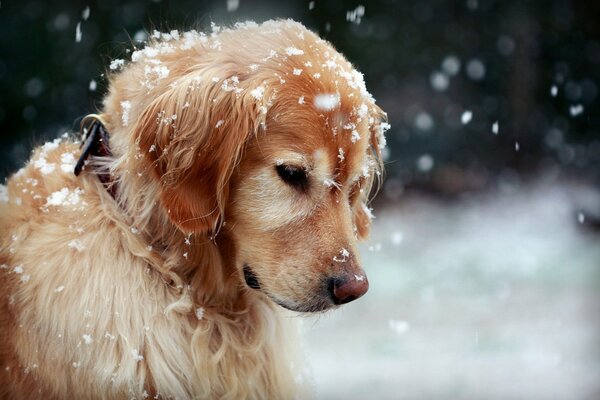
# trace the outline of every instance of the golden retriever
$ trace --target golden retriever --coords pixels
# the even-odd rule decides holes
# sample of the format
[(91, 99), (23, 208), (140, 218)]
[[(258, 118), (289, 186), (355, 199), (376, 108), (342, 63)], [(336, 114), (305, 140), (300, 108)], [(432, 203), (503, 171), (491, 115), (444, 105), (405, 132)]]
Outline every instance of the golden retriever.
[(385, 116), (366, 89), (362, 76), (331, 45), (294, 21), (269, 21), (261, 24), (244, 23), (227, 30), (214, 27), (211, 34), (187, 32), (154, 33), (146, 47), (132, 51), (130, 61), (113, 60), (108, 89), (100, 114), (84, 120), (85, 151), (92, 149), (79, 176), (72, 172), (83, 151), (78, 141), (66, 136), (37, 148), (28, 164), (0, 187), (0, 397), (10, 399), (127, 399), (131, 398), (224, 399), (288, 399), (311, 396), (297, 352), (298, 340), (284, 308), (300, 312), (321, 312), (359, 297), (367, 291), (368, 281), (358, 261), (356, 242), (367, 235), (371, 216), (366, 204), (374, 178), (380, 174)]

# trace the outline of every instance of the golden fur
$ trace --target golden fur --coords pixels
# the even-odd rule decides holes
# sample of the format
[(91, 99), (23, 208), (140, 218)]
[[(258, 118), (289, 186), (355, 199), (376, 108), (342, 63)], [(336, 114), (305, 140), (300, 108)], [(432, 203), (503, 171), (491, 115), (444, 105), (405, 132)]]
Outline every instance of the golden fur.
[[(81, 151), (77, 141), (65, 136), (34, 150), (31, 161), (0, 189), (0, 398), (10, 399), (219, 398), (287, 399), (311, 396), (297, 352), (298, 343), (293, 322), (279, 305), (298, 311), (321, 311), (334, 306), (322, 282), (339, 274), (365, 278), (356, 256), (356, 239), (366, 237), (371, 216), (365, 203), (374, 177), (379, 174), (385, 117), (364, 87), (361, 75), (330, 45), (296, 22), (271, 21), (258, 25), (249, 23), (203, 35), (198, 32), (155, 34), (145, 49), (133, 52), (131, 61), (112, 74), (101, 114), (110, 135), (112, 157), (94, 157), (78, 178), (71, 171)], [(282, 164), (307, 171), (308, 189), (302, 191), (281, 180), (275, 168)], [(114, 175), (118, 192), (114, 200), (95, 174), (106, 169)], [(261, 288), (252, 290), (244, 281), (244, 266), (250, 265)], [(325, 96), (325, 107), (318, 104), (317, 96)]]

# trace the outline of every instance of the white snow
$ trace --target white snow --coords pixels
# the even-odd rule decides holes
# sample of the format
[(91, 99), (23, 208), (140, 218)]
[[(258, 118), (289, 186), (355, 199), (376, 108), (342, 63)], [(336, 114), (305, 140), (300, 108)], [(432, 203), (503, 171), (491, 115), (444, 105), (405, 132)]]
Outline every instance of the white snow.
[(373, 213), (371, 208), (370, 208), (363, 202), (361, 205), (363, 211), (367, 216), (369, 220), (371, 220), (375, 219), (375, 217)]
[(217, 121), (216, 126), (215, 124), (215, 128), (218, 128), (223, 125), (224, 121), (225, 120), (220, 119), (222, 120)]
[(315, 1), (309, 1), (308, 8), (310, 10), (314, 9), (315, 3)]
[(550, 89), (550, 93), (552, 97), (556, 97), (558, 93), (558, 87), (556, 85), (552, 85)]
[(24, 271), (23, 265), (18, 265), (14, 267), (13, 270), (16, 274), (22, 274)]
[(251, 91), (250, 93), (255, 99), (260, 100), (261, 100), (264, 94), (265, 90), (266, 89), (262, 86), (259, 86), (252, 90)]
[(131, 108), (131, 102), (127, 100), (126, 101), (122, 101), (120, 102), (122, 115), (121, 116), (122, 125), (125, 127), (128, 126), (129, 120), (129, 116)]
[(315, 97), (314, 102), (314, 106), (319, 110), (330, 111), (338, 107), (340, 103), (340, 99), (339, 95), (335, 94), (320, 94)]
[(74, 239), (69, 242), (67, 246), (72, 249), (77, 250), (75, 251), (81, 252), (86, 248), (84, 244), (78, 239)]
[(54, 292), (57, 293), (58, 293), (62, 292), (65, 288), (65, 286), (58, 286), (55, 290), (54, 288)]
[(357, 24), (361, 24), (361, 20), (365, 13), (365, 7), (362, 5), (358, 5), (354, 10), (350, 10), (346, 12), (346, 20), (353, 23)]
[(46, 175), (52, 173), (55, 169), (55, 164), (53, 163), (48, 163), (43, 153), (42, 153), (39, 158), (34, 161), (34, 168), (39, 169), (42, 174)]
[(361, 118), (361, 119), (366, 117), (368, 113), (368, 107), (365, 103), (361, 103), (357, 112), (358, 117)]
[(377, 129), (377, 137), (379, 144), (379, 149), (382, 150), (386, 147), (386, 143), (385, 132), (392, 128), (390, 124), (386, 122), (381, 122), (383, 123), (380, 123)]
[(420, 130), (423, 131), (427, 131), (431, 130), (434, 126), (434, 121), (430, 114), (426, 112), (422, 111), (416, 115), (414, 122), (415, 127)]
[(497, 121), (493, 123), (492, 127), (492, 131), (496, 136), (499, 132), (499, 122)]
[(8, 203), (9, 200), (8, 189), (5, 185), (0, 184), (0, 203)]
[(399, 334), (403, 334), (407, 332), (409, 330), (410, 326), (411, 325), (407, 322), (402, 320), (389, 320), (389, 328)]
[(433, 168), (434, 164), (434, 160), (432, 156), (428, 154), (424, 154), (419, 157), (417, 161), (417, 167), (420, 172), (428, 172)]
[(466, 110), (462, 113), (461, 118), (461, 123), (464, 125), (468, 124), (472, 119), (473, 113), (472, 115), (472, 111), (468, 110)]
[(227, 4), (226, 2), (228, 12), (233, 12), (237, 10), (239, 6), (239, 0), (227, 0)]
[(97, 88), (97, 82), (95, 80), (91, 80), (89, 83), (89, 90), (91, 91), (95, 91)]
[(298, 104), (305, 104), (304, 96), (300, 96), (298, 99)]
[(83, 334), (82, 337), (84, 341), (84, 343), (88, 345), (92, 343), (93, 341), (92, 337), (88, 334)]
[(195, 315), (198, 320), (202, 320), (204, 316), (205, 310), (203, 307), (197, 307), (195, 311)]
[(74, 155), (75, 154), (71, 153), (66, 152), (68, 153), (63, 153), (61, 156), (61, 164), (60, 166), (62, 171), (66, 173), (72, 173), (74, 169), (76, 164), (76, 160)]
[(293, 75), (300, 75), (302, 73), (302, 69), (294, 68), (293, 71)]
[(577, 215), (577, 219), (580, 224), (583, 224), (585, 221), (585, 214), (582, 212), (578, 212)]
[(90, 8), (91, 7), (87, 6), (86, 7), (82, 12), (82, 18), (84, 21), (88, 19), (90, 15)]
[(79, 22), (76, 26), (75, 41), (77, 42), (81, 42), (82, 37), (81, 26), (81, 22)]
[(485, 78), (486, 70), (485, 64), (481, 60), (477, 59), (472, 59), (467, 63), (466, 68), (467, 75), (471, 80), (479, 81)]
[(109, 66), (110, 70), (116, 70), (124, 66), (125, 62), (125, 60), (121, 59), (115, 59), (113, 60), (112, 60)]
[(139, 361), (137, 362), (144, 360), (143, 354), (142, 356), (137, 349), (133, 349), (132, 348), (131, 353), (135, 361)]
[(346, 262), (348, 259), (350, 255), (350, 253), (347, 249), (343, 248), (342, 248), (339, 253), (339, 258), (338, 255), (337, 255), (333, 257), (333, 261), (338, 262)]
[(449, 77), (444, 73), (438, 71), (434, 71), (430, 76), (430, 84), (432, 88), (436, 91), (441, 92), (445, 91), (449, 87), (450, 81)]
[(461, 64), (460, 60), (457, 56), (453, 55), (447, 55), (442, 62), (441, 67), (442, 69), (447, 75), (452, 76), (456, 75), (460, 70), (461, 66)]
[(303, 55), (304, 53), (304, 51), (295, 47), (289, 47), (285, 49), (285, 53), (289, 56), (296, 55)]
[(360, 140), (361, 137), (358, 131), (356, 130), (352, 130), (351, 135), (351, 142), (354, 143), (355, 143)]
[(394, 246), (397, 246), (401, 244), (404, 239), (404, 236), (402, 232), (396, 231), (397, 232), (393, 232), (391, 237), (391, 241)]
[(338, 154), (338, 158), (340, 161), (344, 161), (345, 157), (344, 150), (341, 148), (339, 148)]
[(583, 113), (584, 109), (584, 107), (582, 104), (579, 104), (575, 105), (571, 105), (569, 109), (570, 115), (574, 117), (579, 115)]
[(45, 206), (74, 206), (80, 204), (81, 199), (80, 197), (83, 193), (83, 189), (77, 188), (71, 191), (69, 188), (64, 188), (59, 191), (53, 192), (47, 199)]

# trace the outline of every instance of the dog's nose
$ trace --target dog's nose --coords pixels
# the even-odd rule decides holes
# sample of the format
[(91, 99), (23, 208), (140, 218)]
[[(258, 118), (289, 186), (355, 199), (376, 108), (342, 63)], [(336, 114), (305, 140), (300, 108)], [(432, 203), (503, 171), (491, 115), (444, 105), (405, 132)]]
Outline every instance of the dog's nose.
[(330, 294), (335, 304), (344, 304), (359, 298), (366, 293), (369, 287), (368, 278), (364, 275), (353, 275), (341, 278), (329, 278), (329, 288)]

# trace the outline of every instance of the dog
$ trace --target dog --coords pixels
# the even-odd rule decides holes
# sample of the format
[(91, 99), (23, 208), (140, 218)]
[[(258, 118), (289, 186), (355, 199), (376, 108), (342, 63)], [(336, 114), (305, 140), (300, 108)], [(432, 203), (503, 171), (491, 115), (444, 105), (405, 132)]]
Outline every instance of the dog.
[(386, 116), (365, 88), (363, 77), (333, 46), (295, 21), (280, 20), (259, 23), (240, 23), (229, 29), (214, 27), (212, 33), (154, 31), (145, 47), (132, 51), (130, 61), (114, 60), (110, 63), (108, 90), (99, 113), (82, 120), (83, 142), (68, 134), (35, 149), (29, 162), (0, 188), (0, 397), (7, 399), (119, 399), (123, 398), (230, 399), (289, 399), (310, 396), (294, 325), (286, 310), (304, 313), (322, 312), (363, 296), (369, 285), (358, 258), (356, 242), (367, 237), (372, 214), (367, 206), (372, 186), (381, 176)]

